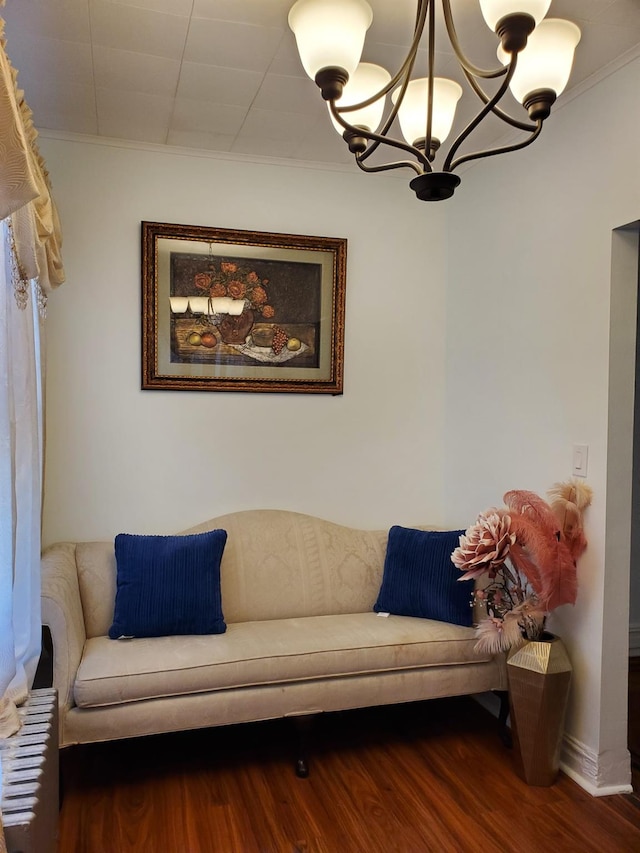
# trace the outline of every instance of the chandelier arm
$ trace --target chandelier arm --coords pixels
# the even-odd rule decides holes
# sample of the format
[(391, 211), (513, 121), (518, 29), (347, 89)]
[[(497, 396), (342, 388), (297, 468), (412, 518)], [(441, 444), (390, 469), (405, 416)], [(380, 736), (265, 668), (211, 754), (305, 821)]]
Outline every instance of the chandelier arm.
[[(390, 112), (383, 126), (380, 130), (380, 136), (385, 137), (397, 116), (405, 96), (405, 93), (410, 81), (415, 61), (416, 55), (415, 53), (407, 58), (407, 62), (402, 65), (405, 70), (404, 77), (402, 80), (400, 92), (396, 102), (392, 107)], [(397, 83), (401, 78), (400, 71), (398, 77)]]
[(507, 75), (494, 95), (468, 124), (461, 132), (452, 144), (447, 155), (443, 168), (445, 172), (451, 171), (451, 163), (459, 147), (491, 111), (504, 95), (508, 88), (516, 68), (517, 60), (517, 54), (514, 53), (508, 68)]
[[(516, 128), (526, 131), (532, 131), (536, 129), (536, 124), (523, 122), (508, 114), (496, 105), (491, 109), (494, 114), (506, 123)], [(463, 69), (466, 78), (470, 85), (483, 103), (487, 104), (490, 98), (480, 86), (475, 78), (470, 73)]]
[(435, 0), (429, 6), (428, 50), (428, 89), (427, 110), (425, 138), (425, 152), (430, 152), (432, 145), (433, 96), (434, 84), (435, 44)]
[[(364, 160), (371, 156), (379, 147), (382, 143), (381, 140), (373, 140), (369, 139), (370, 144), (363, 153), (359, 155), (356, 159), (360, 159)], [(387, 141), (385, 137), (385, 144)]]
[(400, 94), (378, 134), (369, 133), (360, 133), (372, 143), (358, 158), (365, 159), (372, 155), (381, 144), (390, 144), (408, 151), (418, 157), (427, 170), (431, 170), (429, 162), (419, 151), (411, 146), (387, 138), (387, 134), (397, 116), (410, 80), (425, 22), (430, 0), (419, 0), (413, 40), (408, 53), (401, 67), (392, 79), (377, 93), (358, 104), (342, 107), (336, 106), (335, 99), (329, 102), (331, 113), (341, 125), (352, 132), (360, 129), (350, 124), (342, 117), (342, 113), (355, 111), (370, 105), (388, 94), (395, 85), (402, 79)]
[[(335, 100), (329, 102), (331, 113), (342, 126), (349, 130), (355, 130), (354, 126), (350, 124), (342, 117), (342, 113), (351, 112), (369, 105), (385, 95), (395, 83), (399, 81), (404, 72), (405, 76), (401, 85), (401, 91), (396, 103), (392, 107), (390, 112), (378, 135), (360, 134), (373, 141), (362, 156), (367, 157), (374, 153), (381, 143), (394, 144), (388, 140), (386, 135), (396, 118), (410, 80), (416, 56), (416, 52), (410, 52), (401, 69), (392, 80), (375, 95), (368, 99), (357, 104), (343, 107), (337, 106)], [(410, 146), (402, 146), (413, 154), (415, 150)]]
[(385, 171), (405, 167), (413, 169), (419, 175), (424, 174), (420, 169), (418, 165), (412, 161), (396, 161), (389, 163), (376, 166), (368, 166), (363, 164), (361, 155), (357, 155), (355, 159), (360, 169), (368, 173)]
[[(412, 154), (422, 165), (426, 171), (432, 171), (431, 165), (426, 155), (419, 149), (405, 142), (384, 136), (382, 132), (378, 133), (373, 132), (363, 127), (355, 126), (350, 124), (337, 112), (334, 101), (330, 101), (329, 104), (332, 114), (343, 128), (351, 133), (369, 140), (372, 144), (368, 146), (365, 151), (358, 155), (358, 159), (367, 159), (382, 144), (389, 145)], [(415, 163), (410, 165), (421, 175), (422, 169)]]
[(541, 133), (543, 121), (539, 120), (534, 130), (528, 138), (522, 142), (511, 145), (465, 155), (454, 161), (451, 165), (451, 171), (466, 162), (487, 157), (510, 152), (522, 149), (533, 143)]
[[(338, 108), (342, 112), (352, 112), (367, 107), (387, 94), (404, 78), (409, 81), (426, 21), (426, 16), (431, 0), (419, 0), (416, 23), (413, 40), (406, 57), (400, 68), (388, 83), (372, 96), (358, 103)], [(398, 113), (395, 108), (393, 118)], [(389, 127), (393, 120), (390, 120)]]
[(357, 157), (364, 157), (365, 159), (375, 152), (382, 141), (387, 142), (386, 138), (377, 140), (372, 140), (370, 132), (361, 127), (357, 127), (351, 124), (342, 116), (342, 112), (339, 112), (334, 99), (328, 102), (331, 114), (336, 120), (345, 130), (363, 137), (371, 143), (362, 154), (357, 155)]
[[(372, 142), (365, 152), (358, 156), (358, 159), (363, 160), (368, 158), (382, 144), (389, 145), (409, 153), (415, 157), (426, 171), (432, 171), (432, 167), (426, 155), (421, 151), (415, 147), (401, 141), (368, 131), (362, 133), (360, 128), (356, 128), (356, 131)], [(417, 163), (410, 162), (410, 166), (416, 170), (418, 174), (422, 174), (423, 170)], [(376, 172), (378, 169), (372, 167)]]
[(461, 46), (454, 23), (451, 8), (450, 0), (442, 0), (443, 10), (446, 27), (448, 35), (457, 58), (463, 69), (476, 77), (487, 79), (496, 78), (505, 75), (509, 66), (501, 66), (494, 70), (483, 69), (473, 64), (466, 56)]
[[(379, 93), (370, 100), (375, 100), (383, 94), (387, 94), (404, 78), (409, 78), (412, 72), (420, 42), (422, 38), (430, 4), (434, 4), (435, 0), (419, 0), (413, 39), (408, 51), (407, 55), (401, 66), (393, 77)], [(368, 105), (369, 102), (362, 102)]]

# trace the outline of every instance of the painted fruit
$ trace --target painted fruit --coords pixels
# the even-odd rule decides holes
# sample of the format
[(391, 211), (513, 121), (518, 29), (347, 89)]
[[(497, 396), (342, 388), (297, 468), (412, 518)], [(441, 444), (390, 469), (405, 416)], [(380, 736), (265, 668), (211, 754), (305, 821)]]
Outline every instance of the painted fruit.
[(202, 340), (201, 335), (196, 332), (191, 332), (188, 337), (188, 343), (195, 346), (201, 344)]
[(201, 337), (201, 342), (203, 346), (210, 348), (215, 347), (217, 342), (216, 337), (213, 333), (209, 332), (205, 332)]
[(288, 339), (286, 346), (289, 351), (298, 351), (301, 347), (301, 341), (298, 339), (293, 337)]

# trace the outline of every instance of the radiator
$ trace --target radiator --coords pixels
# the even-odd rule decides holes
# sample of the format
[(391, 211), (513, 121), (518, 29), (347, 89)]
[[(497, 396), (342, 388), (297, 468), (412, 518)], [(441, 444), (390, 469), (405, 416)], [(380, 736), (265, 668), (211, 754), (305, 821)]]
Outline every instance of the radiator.
[(2, 820), (8, 853), (55, 853), (57, 844), (59, 800), (58, 751), (58, 724), (57, 697), (55, 689), (32, 690), (27, 700), (18, 710), (22, 720), (22, 727), (14, 736), (0, 740), (0, 759), (2, 763), (2, 787), (1, 802)]

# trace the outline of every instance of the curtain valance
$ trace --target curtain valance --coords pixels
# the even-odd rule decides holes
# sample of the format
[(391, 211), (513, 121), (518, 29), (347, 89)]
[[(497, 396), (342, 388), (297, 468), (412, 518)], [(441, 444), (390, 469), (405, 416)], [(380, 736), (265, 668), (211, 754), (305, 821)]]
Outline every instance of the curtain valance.
[[(34, 128), (31, 111), (24, 100), (24, 94), (17, 86), (17, 72), (11, 65), (5, 50), (4, 20), (0, 17), (0, 220), (10, 217), (16, 259), (17, 277), (24, 282), (35, 278), (44, 293), (50, 292), (65, 281), (61, 255), (62, 235), (56, 207), (51, 195), (49, 175), (36, 143), (37, 132)], [(4, 0), (0, 0), (0, 7), (4, 5)]]

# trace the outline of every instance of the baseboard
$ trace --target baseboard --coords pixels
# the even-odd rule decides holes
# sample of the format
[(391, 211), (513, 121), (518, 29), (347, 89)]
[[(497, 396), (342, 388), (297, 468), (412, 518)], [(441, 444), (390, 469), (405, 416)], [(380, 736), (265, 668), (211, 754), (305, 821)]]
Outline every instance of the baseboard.
[(629, 657), (640, 656), (640, 623), (631, 623), (629, 629)]
[[(604, 772), (599, 756), (582, 743), (570, 735), (564, 734), (560, 765), (562, 771), (591, 795), (597, 797), (633, 793), (633, 788), (630, 780), (630, 766), (629, 753), (625, 750), (626, 756), (621, 756), (619, 762), (608, 762), (618, 768), (626, 764), (629, 770), (623, 772), (629, 776), (629, 783), (605, 784), (598, 783)], [(619, 775), (611, 767), (613, 775)]]
[[(602, 785), (599, 780), (603, 774), (603, 769), (598, 755), (571, 735), (565, 733), (563, 739), (560, 764), (560, 769), (570, 778), (591, 795), (595, 797), (633, 793), (633, 788), (630, 781), (630, 762), (628, 750), (626, 756), (621, 756), (619, 762), (609, 762), (614, 765), (611, 775), (615, 777), (618, 773), (621, 765), (623, 775), (629, 774), (629, 783), (623, 783)], [(498, 697), (492, 693), (474, 694), (473, 698), (484, 708), (497, 717), (500, 705)], [(629, 771), (624, 770), (625, 764)]]

